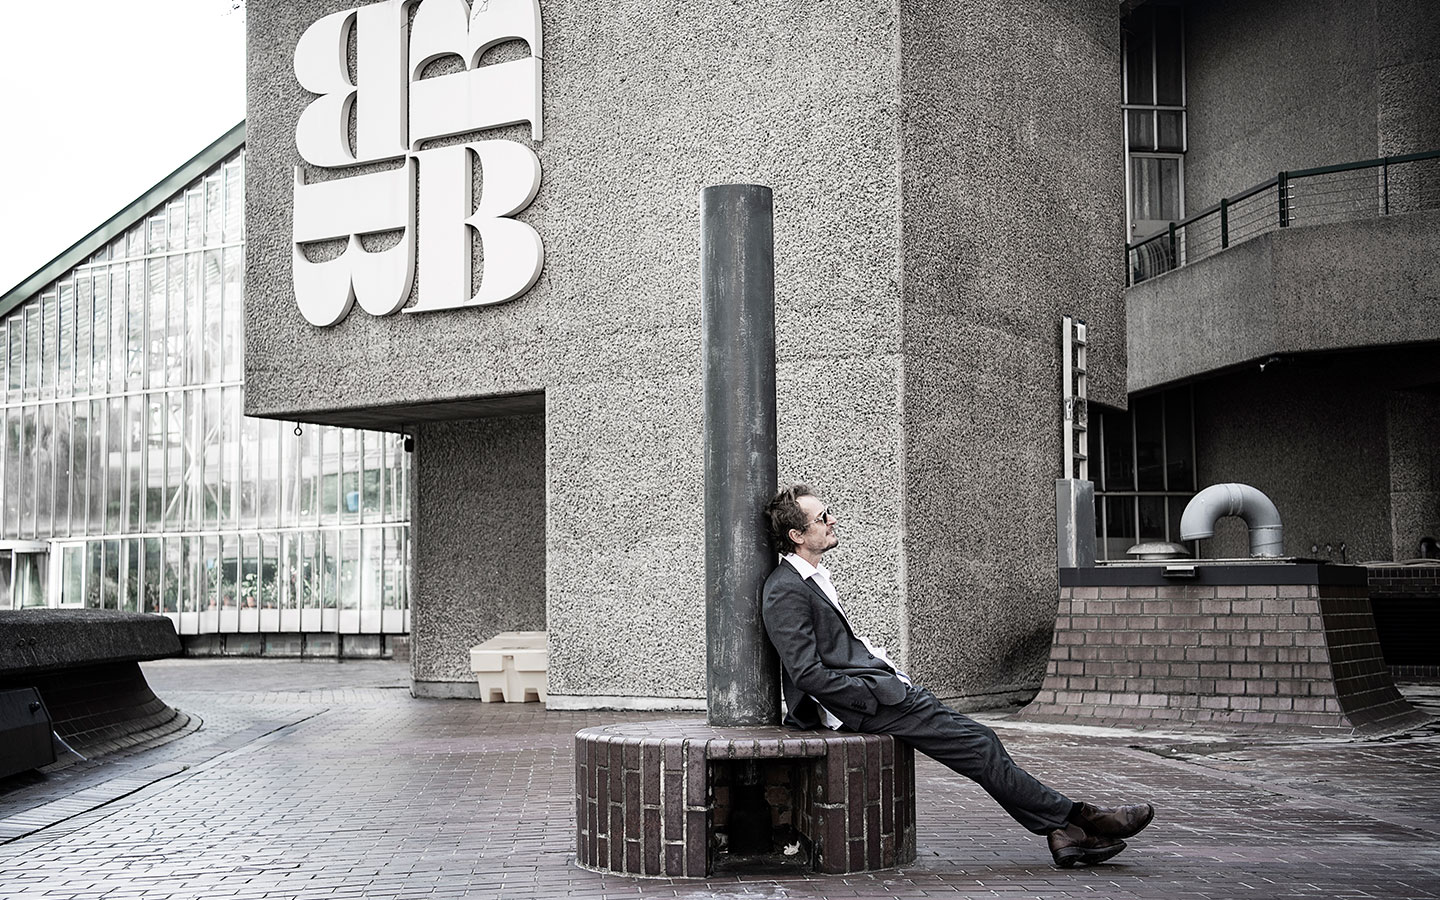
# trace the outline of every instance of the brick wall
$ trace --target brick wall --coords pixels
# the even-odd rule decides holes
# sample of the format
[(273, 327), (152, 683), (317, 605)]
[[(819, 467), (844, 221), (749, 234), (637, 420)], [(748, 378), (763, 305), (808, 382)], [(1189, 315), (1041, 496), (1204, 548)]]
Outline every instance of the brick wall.
[(741, 769), (752, 762), (760, 769), (778, 841), (799, 839), (809, 868), (819, 872), (842, 873), (889, 868), (915, 859), (914, 750), (888, 736), (829, 732), (795, 732), (776, 727), (714, 728), (701, 721), (656, 721), (584, 729), (576, 735), (577, 859), (586, 868), (647, 876), (702, 877), (712, 872), (723, 851), (715, 835), (728, 825), (731, 791)]
[[(1363, 576), (1329, 578), (1328, 569), (1318, 583), (1226, 583), (1227, 579), (1263, 576), (1261, 569), (1283, 569), (1282, 579), (1293, 581), (1296, 567), (1233, 566), (1229, 572), (1200, 573), (1199, 583), (1164, 583), (1157, 567), (1122, 570), (1070, 570), (1062, 585), (1056, 627), (1043, 688), (1022, 714), (1029, 718), (1088, 722), (1165, 723), (1191, 722), (1265, 728), (1296, 728), (1348, 734), (1392, 730), (1422, 719), (1396, 691), (1380, 650)], [(1083, 584), (1086, 572), (1094, 573), (1111, 583)]]

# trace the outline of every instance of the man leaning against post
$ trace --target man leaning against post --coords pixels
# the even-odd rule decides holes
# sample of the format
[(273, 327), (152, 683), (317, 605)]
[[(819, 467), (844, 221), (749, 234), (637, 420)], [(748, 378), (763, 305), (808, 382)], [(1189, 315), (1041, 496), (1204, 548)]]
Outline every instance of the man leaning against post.
[(786, 726), (810, 729), (822, 727), (892, 735), (983, 787), (1022, 827), (1046, 837), (1056, 866), (1100, 863), (1126, 848), (1124, 840), (1144, 829), (1154, 817), (1149, 803), (1106, 808), (1073, 801), (1030, 775), (1012, 760), (993, 730), (945, 706), (931, 692), (914, 684), (892, 661), (885, 651), (854, 631), (821, 558), (838, 545), (837, 520), (806, 485), (797, 484), (779, 491), (766, 509), (772, 545), (783, 556), (763, 588), (763, 624), (782, 662)]

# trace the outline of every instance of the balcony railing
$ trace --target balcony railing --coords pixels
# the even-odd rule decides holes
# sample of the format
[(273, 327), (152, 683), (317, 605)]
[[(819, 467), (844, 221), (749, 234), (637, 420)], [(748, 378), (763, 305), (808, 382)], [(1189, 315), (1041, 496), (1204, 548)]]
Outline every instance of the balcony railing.
[(1127, 245), (1127, 283), (1133, 285), (1189, 263), (1196, 262), (1230, 246), (1279, 228), (1367, 218), (1440, 207), (1440, 150), (1300, 170), (1284, 172), (1178, 222), (1170, 223), (1168, 229), (1140, 242)]

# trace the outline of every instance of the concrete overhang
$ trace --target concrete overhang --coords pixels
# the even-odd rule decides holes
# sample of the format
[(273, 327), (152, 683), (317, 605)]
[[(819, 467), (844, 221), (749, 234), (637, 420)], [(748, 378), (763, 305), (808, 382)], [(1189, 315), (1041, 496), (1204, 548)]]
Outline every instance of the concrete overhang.
[(1440, 211), (1425, 211), (1333, 224), (1286, 228), (1262, 235), (1200, 261), (1138, 284), (1126, 290), (1128, 372), (1127, 389), (1132, 393), (1201, 377), (1243, 364), (1263, 362), (1272, 356), (1440, 341)]

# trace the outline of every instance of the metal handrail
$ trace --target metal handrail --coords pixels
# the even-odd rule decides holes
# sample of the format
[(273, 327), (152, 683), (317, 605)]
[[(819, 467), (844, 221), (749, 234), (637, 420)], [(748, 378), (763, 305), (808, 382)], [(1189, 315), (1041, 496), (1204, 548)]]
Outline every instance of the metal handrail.
[[(1145, 240), (1126, 245), (1127, 285), (1132, 285), (1196, 261), (1252, 237), (1304, 221), (1308, 224), (1363, 217), (1343, 212), (1367, 208), (1373, 201), (1379, 208), (1368, 215), (1391, 215), (1391, 167), (1440, 159), (1440, 149), (1339, 164), (1284, 171), (1177, 222), (1171, 222), (1165, 230)], [(1325, 197), (1321, 202), (1301, 202), (1297, 182), (1374, 169), (1379, 169), (1379, 185), (1362, 185), (1358, 191), (1351, 184), (1313, 192), (1308, 197)], [(1232, 225), (1233, 207), (1275, 189), (1273, 213), (1262, 218), (1251, 213), (1243, 222), (1244, 228), (1238, 238)], [(1211, 227), (1212, 218), (1219, 230), (1219, 246), (1206, 250), (1204, 238), (1191, 239), (1191, 231)], [(1421, 202), (1406, 209), (1440, 208), (1440, 190), (1433, 197), (1411, 196), (1407, 198)], [(1315, 212), (1325, 207), (1341, 210), (1328, 215)]]

